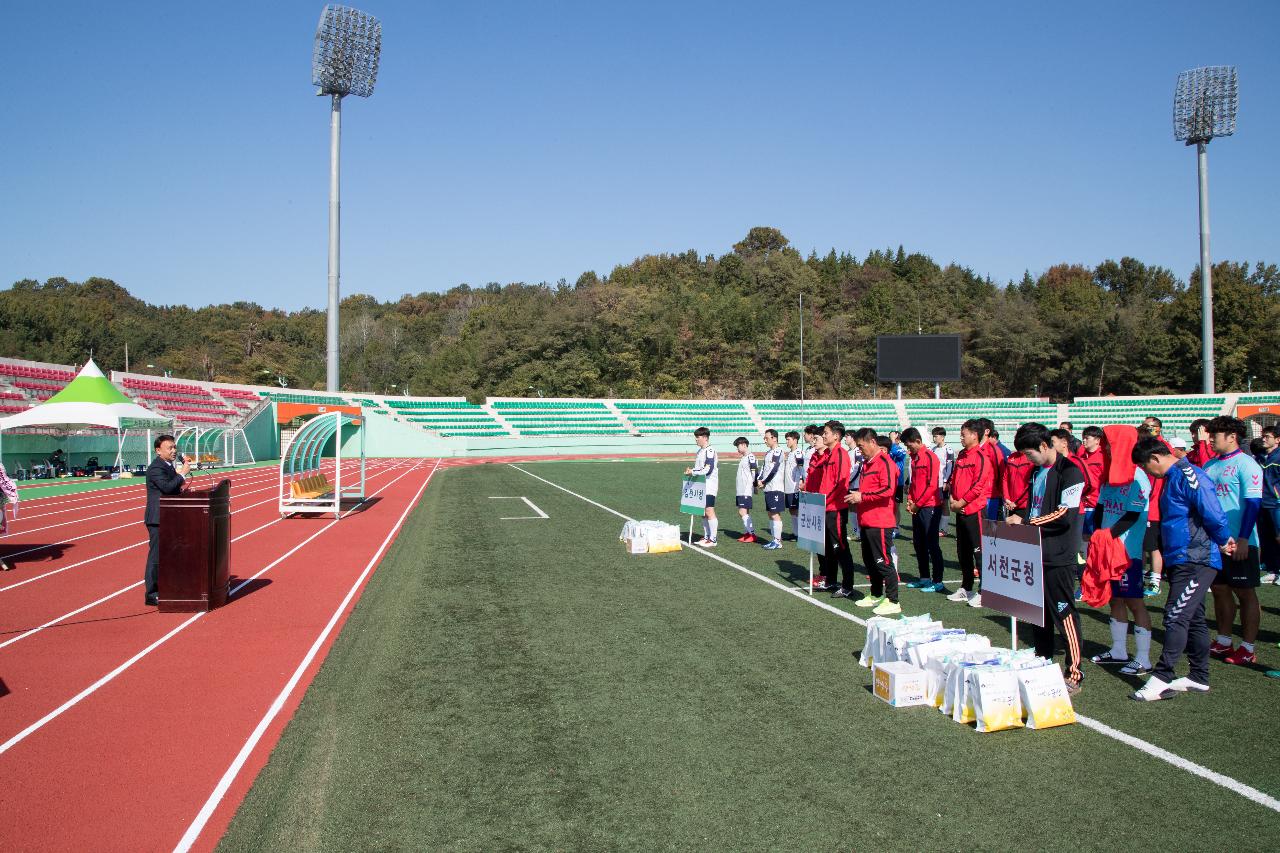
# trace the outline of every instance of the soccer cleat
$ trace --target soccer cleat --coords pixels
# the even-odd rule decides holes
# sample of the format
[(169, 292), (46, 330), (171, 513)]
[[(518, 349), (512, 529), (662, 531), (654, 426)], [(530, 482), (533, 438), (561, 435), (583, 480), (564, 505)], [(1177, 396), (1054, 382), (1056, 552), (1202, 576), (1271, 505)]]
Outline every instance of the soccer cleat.
[(1143, 597), (1154, 597), (1160, 595), (1160, 587), (1157, 583), (1144, 586)]
[(962, 588), (952, 593), (947, 600), (962, 603), (968, 601), (970, 593)]
[(1065, 689), (1069, 696), (1074, 696), (1080, 693), (1083, 687), (1082, 680), (1074, 681), (1068, 680), (1064, 682)]
[(783, 547), (780, 541), (775, 540), (765, 543), (762, 547), (766, 550), (777, 550)]
[(945, 586), (942, 582), (934, 582), (926, 591), (934, 593), (947, 593), (947, 590)]
[(834, 588), (833, 585), (827, 584), (825, 580), (820, 577), (814, 581), (813, 589), (820, 591), (827, 591)]
[(1188, 677), (1181, 677), (1168, 684), (1169, 689), (1180, 692), (1206, 693), (1209, 692), (1209, 685), (1200, 683)]
[(1215, 658), (1224, 659), (1233, 651), (1233, 647), (1229, 644), (1221, 644), (1215, 640), (1211, 645), (1209, 649), (1210, 656)]
[(1141, 688), (1129, 696), (1136, 701), (1156, 701), (1174, 698), (1178, 695), (1177, 691), (1171, 689), (1169, 684), (1152, 675)]
[(855, 602), (855, 606), (862, 608), (876, 608), (888, 600), (883, 596), (879, 597), (868, 595)]
[(886, 600), (873, 609), (873, 614), (880, 616), (888, 616), (902, 614), (902, 609), (900, 603)]
[(973, 593), (968, 600), (968, 606), (976, 608), (982, 607), (982, 600), (981, 593)]
[(853, 594), (852, 590), (842, 589), (844, 588), (837, 588), (833, 594), (834, 597), (839, 598), (851, 598)]
[(744, 543), (754, 543), (758, 541), (754, 533), (746, 533), (738, 538), (737, 542)]
[(924, 589), (932, 587), (933, 583), (931, 579), (923, 577), (905, 584), (908, 588), (917, 589)]
[(1225, 655), (1222, 659), (1224, 662), (1233, 665), (1251, 665), (1256, 663), (1256, 654), (1247, 650), (1242, 646), (1236, 648), (1229, 654)]
[(703, 539), (698, 540), (696, 544), (699, 546), (705, 547), (710, 545), (712, 541), (706, 537), (701, 538)]

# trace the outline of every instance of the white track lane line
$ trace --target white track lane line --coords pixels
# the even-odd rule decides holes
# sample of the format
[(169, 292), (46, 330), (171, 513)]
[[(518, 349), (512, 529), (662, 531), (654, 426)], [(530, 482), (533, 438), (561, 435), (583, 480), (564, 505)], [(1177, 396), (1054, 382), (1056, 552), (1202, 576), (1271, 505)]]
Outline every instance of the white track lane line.
[(279, 714), (347, 607), (390, 543), (398, 533), (408, 515), (416, 505), (440, 465), (441, 460), (437, 459), (435, 465), (426, 477), (414, 498), (410, 500), (394, 526), (349, 590), (294, 672), (258, 723), (176, 846), (175, 853), (187, 853), (195, 842), (270, 725)]
[[(1123, 732), (1099, 721), (1076, 713), (1077, 720), (1085, 727), (1132, 747), (1182, 770), (1200, 777), (1273, 811), (1280, 812), (1280, 800), (1252, 786), (1203, 766), (1141, 739)], [(731, 561), (709, 550), (681, 541), (682, 547), (706, 556), (794, 596), (799, 600), (820, 608), (844, 619), (865, 627), (865, 620), (810, 596), (802, 590), (788, 586)], [(635, 520), (615, 510), (512, 464), (510, 467), (546, 484), (627, 521)]]
[[(143, 658), (209, 612), (205, 611), (195, 614), (109, 672), (41, 718), (0, 744), (0, 756), (113, 680)], [(338, 523), (335, 519), (302, 541), (254, 575), (255, 579), (282, 562)], [(376, 495), (416, 469), (417, 465), (386, 484), (369, 498)]]
[[(124, 493), (134, 496), (126, 499), (133, 499), (140, 495), (145, 495), (145, 481), (139, 477), (129, 481), (119, 481), (119, 485), (65, 495), (58, 495), (20, 500), (20, 505), (38, 509), (69, 504), (93, 505), (97, 496)], [(274, 471), (271, 467), (258, 468), (230, 471), (203, 472), (193, 479), (197, 482), (222, 474), (239, 483), (247, 479), (258, 480), (260, 475)], [(60, 510), (57, 512), (74, 511), (75, 507), (70, 510)], [(278, 476), (277, 472), (270, 476)]]
[[(106, 602), (143, 584), (144, 581), (138, 581), (94, 601), (39, 625), (0, 643), (0, 650)], [(270, 521), (231, 539), (230, 543), (234, 543), (274, 525), (280, 523), (283, 519), (277, 517)], [(64, 568), (58, 571), (72, 568), (94, 560), (105, 558), (145, 544), (145, 540)], [(369, 480), (393, 470), (400, 466), (389, 466), (369, 475)], [(243, 511), (270, 502), (275, 499), (269, 499), (236, 511)], [(354, 508), (344, 513), (344, 517), (354, 511)], [(232, 593), (240, 588), (240, 583)]]
[[(56, 547), (95, 536), (128, 528), (140, 522), (134, 521), (74, 537), (54, 543), (38, 546), (24, 550), (5, 554), (10, 558), (21, 556), (38, 551)], [(270, 490), (273, 486), (262, 486), (262, 487), (238, 494), (240, 497), (251, 495)], [(41, 575), (16, 584), (0, 587), (1, 592), (46, 575)], [(278, 498), (274, 497), (259, 503), (255, 506)], [(387, 466), (379, 470), (388, 470), (395, 466)], [(14, 531), (25, 533), (32, 531)], [(241, 509), (248, 509), (248, 506)]]

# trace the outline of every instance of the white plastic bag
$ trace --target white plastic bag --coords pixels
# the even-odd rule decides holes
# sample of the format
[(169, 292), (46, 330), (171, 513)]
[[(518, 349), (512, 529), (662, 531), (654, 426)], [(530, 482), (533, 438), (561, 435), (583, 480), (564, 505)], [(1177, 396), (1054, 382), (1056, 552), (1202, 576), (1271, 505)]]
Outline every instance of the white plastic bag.
[(1020, 695), (1029, 729), (1040, 729), (1076, 723), (1076, 719), (1061, 671), (1056, 663), (1047, 663), (1043, 666), (1014, 670), (1019, 683)]
[(972, 700), (977, 732), (990, 732), (1023, 727), (1019, 680), (1015, 671), (1004, 667), (975, 667), (968, 672), (968, 697)]

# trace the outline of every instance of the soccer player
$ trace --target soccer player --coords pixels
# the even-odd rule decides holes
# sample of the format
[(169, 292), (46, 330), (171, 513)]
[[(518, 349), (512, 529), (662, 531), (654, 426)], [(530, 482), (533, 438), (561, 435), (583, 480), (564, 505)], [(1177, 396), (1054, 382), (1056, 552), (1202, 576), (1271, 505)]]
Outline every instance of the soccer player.
[(719, 475), (716, 452), (710, 445), (710, 430), (704, 426), (694, 430), (695, 442), (699, 448), (692, 467), (686, 469), (685, 475), (706, 476), (706, 506), (703, 524), (705, 537), (696, 544), (703, 547), (715, 547), (717, 543), (717, 531), (718, 523), (715, 511), (715, 506)]
[[(847, 538), (848, 512), (847, 497), (849, 493), (850, 458), (842, 443), (845, 431), (842, 423), (832, 419), (824, 425), (822, 433), (824, 451), (820, 465), (820, 475), (817, 490), (826, 496), (826, 538), (824, 551), (819, 560), (823, 570), (824, 585), (818, 588), (832, 590), (836, 597), (852, 598), (855, 569)], [(843, 571), (843, 581), (839, 578)]]
[[(1232, 558), (1225, 562), (1212, 587), (1218, 636), (1209, 650), (1210, 655), (1235, 665), (1249, 665), (1256, 662), (1255, 648), (1260, 619), (1257, 589), (1260, 583), (1259, 538), (1256, 526), (1262, 503), (1262, 470), (1255, 460), (1240, 448), (1247, 439), (1247, 428), (1242, 420), (1229, 416), (1219, 416), (1210, 421), (1208, 429), (1216, 455), (1203, 469), (1215, 487), (1216, 495), (1236, 544)], [(1231, 636), (1238, 608), (1241, 622), (1241, 645), (1233, 650)]]
[(749, 442), (747, 438), (739, 436), (733, 443), (740, 457), (735, 479), (735, 502), (744, 527), (744, 532), (737, 540), (742, 543), (754, 543), (758, 541), (754, 533), (754, 524), (751, 514), (754, 493), (758, 485), (758, 461), (754, 453), (749, 451)]
[[(858, 489), (865, 459), (855, 440), (853, 432), (846, 432), (843, 441), (843, 445), (850, 458), (849, 492)], [(848, 533), (848, 538), (853, 541), (858, 541), (861, 535), (860, 524), (855, 514), (849, 518)]]
[(893, 533), (896, 527), (894, 494), (897, 486), (898, 470), (889, 453), (881, 446), (874, 428), (860, 428), (855, 434), (855, 439), (865, 458), (860, 488), (847, 493), (847, 503), (855, 508), (862, 532), (862, 559), (871, 580), (871, 594), (857, 601), (855, 606), (873, 609), (874, 614), (884, 616), (901, 614), (902, 610), (899, 602), (898, 573), (890, 552)]
[(946, 592), (942, 579), (944, 566), (939, 534), (939, 526), (942, 516), (942, 501), (939, 480), (939, 459), (932, 450), (925, 448), (923, 439), (918, 430), (911, 427), (903, 431), (902, 438), (910, 454), (911, 472), (906, 507), (912, 518), (913, 545), (919, 571), (919, 579), (907, 583), (908, 587), (930, 592)]
[(940, 509), (941, 520), (939, 526), (939, 536), (946, 536), (948, 532), (948, 524), (949, 516), (947, 502), (948, 498), (947, 485), (950, 479), (954, 463), (955, 455), (953, 451), (946, 442), (946, 429), (940, 426), (932, 429), (931, 434), (934, 444), (932, 451), (939, 460), (939, 484), (942, 502)]
[[(1208, 475), (1185, 459), (1176, 459), (1159, 437), (1147, 436), (1139, 441), (1132, 454), (1133, 461), (1151, 477), (1164, 480), (1165, 486), (1161, 493), (1161, 537), (1167, 559), (1170, 588), (1163, 625), (1165, 634), (1162, 653), (1148, 681), (1131, 696), (1134, 700), (1153, 701), (1171, 698), (1179, 692), (1207, 692), (1209, 688), (1209, 638), (1203, 605), (1205, 592), (1215, 580), (1222, 564), (1222, 554), (1233, 555), (1236, 546)], [(1190, 664), (1190, 676), (1174, 679), (1174, 668), (1185, 650)]]
[[(1040, 528), (1045, 613), (1053, 619), (1035, 630), (1035, 653), (1041, 657), (1053, 658), (1055, 626), (1066, 642), (1066, 687), (1070, 694), (1078, 693), (1082, 687), (1080, 619), (1074, 606), (1075, 572), (1078, 544), (1079, 525), (1073, 517), (1078, 516), (1084, 489), (1084, 478), (1080, 469), (1057, 451), (1047, 428), (1040, 424), (1032, 423), (1021, 426), (1015, 437), (1015, 448), (1024, 453), (1038, 469), (1034, 476), (1027, 523)], [(1009, 522), (1023, 523), (1015, 516)]]
[[(1150, 477), (1131, 460), (1138, 438), (1138, 430), (1131, 426), (1115, 425), (1104, 428), (1105, 435), (1099, 451), (1106, 464), (1090, 528), (1110, 531), (1112, 536), (1123, 541), (1130, 564), (1121, 579), (1111, 581), (1110, 628), (1112, 643), (1110, 650), (1091, 658), (1098, 664), (1124, 664), (1121, 673), (1127, 676), (1151, 672), (1150, 652), (1152, 637), (1151, 620), (1143, 599), (1143, 540), (1145, 536), (1151, 488)], [(1136, 653), (1132, 661), (1128, 654), (1127, 638), (1130, 621), (1134, 624)]]
[(1191, 437), (1192, 445), (1188, 453), (1188, 457), (1193, 465), (1203, 468), (1215, 454), (1210, 439), (1208, 428), (1210, 423), (1209, 419), (1200, 418), (1192, 421), (1189, 426)]
[(1270, 425), (1263, 428), (1262, 437), (1264, 453), (1260, 463), (1263, 473), (1263, 492), (1258, 527), (1261, 553), (1260, 557), (1273, 582), (1280, 583), (1280, 426)]
[[(821, 494), (826, 495), (823, 489), (823, 479), (826, 474), (825, 464), (828, 453), (824, 443), (820, 439), (817, 445), (811, 445), (807, 452), (810, 454), (805, 468), (805, 476), (802, 490), (808, 493)], [(814, 577), (812, 589), (821, 590), (828, 590), (832, 588), (827, 582), (825, 573), (828, 569), (823, 555), (818, 555), (819, 574)], [(816, 425), (811, 425), (805, 429), (806, 440), (810, 438), (810, 429), (817, 430)]]
[(771, 541), (762, 546), (768, 550), (776, 550), (781, 548), (782, 532), (782, 521), (781, 514), (785, 506), (785, 490), (786, 476), (783, 449), (778, 446), (778, 435), (775, 429), (769, 428), (764, 431), (764, 440), (766, 451), (761, 467), (758, 484), (764, 495), (766, 508), (770, 521)]
[(981, 449), (982, 426), (977, 419), (968, 419), (961, 426), (962, 449), (955, 461), (948, 487), (950, 508), (956, 515), (957, 556), (962, 577), (962, 588), (951, 594), (947, 600), (969, 603), (973, 606), (981, 606), (981, 596), (973, 588), (980, 561), (981, 538), (979, 517), (985, 508), (990, 497), (994, 475), (988, 454)]
[(1002, 488), (1006, 518), (1017, 515), (1024, 522), (1027, 518), (1030, 501), (1031, 483), (1035, 467), (1025, 453), (1016, 450), (1006, 459), (1002, 475)]
[(982, 427), (983, 437), (980, 447), (985, 452), (992, 467), (992, 487), (985, 511), (985, 518), (997, 521), (1003, 518), (1002, 474), (1005, 457), (998, 440), (998, 435), (993, 422), (987, 418), (979, 418)]
[(785, 433), (786, 450), (784, 457), (784, 504), (790, 514), (793, 538), (798, 539), (798, 521), (799, 491), (804, 483), (805, 468), (804, 451), (799, 448), (800, 435), (798, 431), (792, 430)]

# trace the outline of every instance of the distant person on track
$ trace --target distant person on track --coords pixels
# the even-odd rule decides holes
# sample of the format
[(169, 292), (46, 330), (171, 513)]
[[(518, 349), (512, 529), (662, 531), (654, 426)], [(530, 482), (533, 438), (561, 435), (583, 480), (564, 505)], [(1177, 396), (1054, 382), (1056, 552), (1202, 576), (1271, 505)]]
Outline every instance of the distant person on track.
[(156, 453), (146, 472), (146, 503), (144, 522), (148, 530), (149, 546), (144, 577), (145, 587), (145, 604), (149, 606), (158, 605), (158, 572), (159, 552), (158, 548), (160, 524), (159, 500), (162, 495), (178, 495), (183, 489), (192, 464), (185, 459), (178, 465), (174, 465), (178, 454), (175, 440), (172, 435), (162, 434), (155, 439), (154, 446)]
[[(8, 476), (2, 464), (0, 464), (0, 536), (6, 535), (8, 522), (7, 507), (10, 503), (16, 506), (19, 499), (19, 494), (16, 486)], [(0, 557), (0, 571), (12, 571), (12, 565)]]

